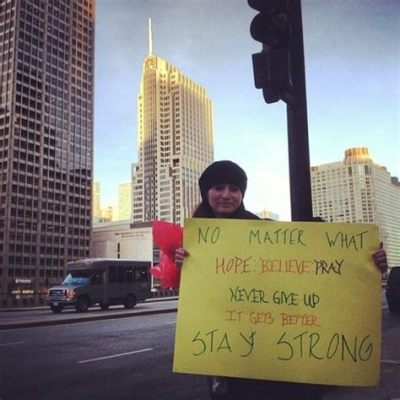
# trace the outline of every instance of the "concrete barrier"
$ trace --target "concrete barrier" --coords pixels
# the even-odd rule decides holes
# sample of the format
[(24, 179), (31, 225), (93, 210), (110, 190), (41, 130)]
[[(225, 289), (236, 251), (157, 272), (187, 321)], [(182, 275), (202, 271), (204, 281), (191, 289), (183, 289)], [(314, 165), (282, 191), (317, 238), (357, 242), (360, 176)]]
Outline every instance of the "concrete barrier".
[[(35, 293), (28, 296), (12, 297), (4, 295), (0, 296), (0, 309), (35, 307), (42, 306), (46, 306), (46, 294), (42, 293)], [(179, 293), (179, 289), (160, 289), (151, 292), (150, 298), (171, 297), (176, 297)]]

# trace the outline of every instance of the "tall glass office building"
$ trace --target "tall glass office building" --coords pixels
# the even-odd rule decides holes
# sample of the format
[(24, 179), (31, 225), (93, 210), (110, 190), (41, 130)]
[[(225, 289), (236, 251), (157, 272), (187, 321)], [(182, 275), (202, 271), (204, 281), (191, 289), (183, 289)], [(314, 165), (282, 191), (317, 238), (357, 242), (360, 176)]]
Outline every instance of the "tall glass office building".
[(0, 261), (1, 305), (5, 305), (11, 289), (16, 282), (31, 281), (36, 292), (43, 286), (58, 282), (63, 277), (65, 261), (88, 256), (90, 245), (92, 160), (93, 152), (93, 97), (95, 0), (1, 0), (0, 7), (0, 216)]

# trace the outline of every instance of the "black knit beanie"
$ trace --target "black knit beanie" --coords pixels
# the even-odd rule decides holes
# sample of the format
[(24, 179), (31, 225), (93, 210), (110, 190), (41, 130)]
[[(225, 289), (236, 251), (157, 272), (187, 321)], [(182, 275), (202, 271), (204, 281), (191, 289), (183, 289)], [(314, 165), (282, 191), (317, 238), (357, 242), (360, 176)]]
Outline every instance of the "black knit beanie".
[(244, 196), (247, 186), (247, 176), (244, 170), (239, 166), (233, 162), (226, 160), (221, 161), (217, 161), (208, 166), (202, 174), (199, 179), (199, 185), (202, 199), (206, 201), (208, 191), (211, 187), (220, 184), (231, 184), (237, 186), (241, 191)]

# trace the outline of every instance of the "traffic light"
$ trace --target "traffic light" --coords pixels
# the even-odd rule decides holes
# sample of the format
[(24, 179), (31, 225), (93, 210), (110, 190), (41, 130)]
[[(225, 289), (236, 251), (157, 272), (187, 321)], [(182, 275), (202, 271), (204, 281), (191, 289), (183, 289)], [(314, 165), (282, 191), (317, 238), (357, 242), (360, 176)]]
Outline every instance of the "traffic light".
[(248, 0), (248, 5), (260, 12), (254, 18), (250, 26), (250, 32), (252, 37), (257, 41), (262, 42), (262, 51), (252, 55), (254, 73), (255, 87), (263, 90), (263, 94), (264, 98), (267, 103), (273, 103), (285, 98), (285, 93), (290, 86), (289, 50), (290, 32), (290, 28), (288, 12), (288, 3), (291, 0)]
[(290, 190), (292, 217), (292, 221), (312, 221), (311, 188), (308, 133), (304, 51), (301, 4), (301, 0), (247, 0), (250, 6), (259, 12), (251, 22), (250, 31), (252, 37), (262, 43), (262, 51), (253, 55), (253, 63), (255, 86), (263, 90), (264, 99), (268, 104), (282, 100), (286, 103), (287, 114)]

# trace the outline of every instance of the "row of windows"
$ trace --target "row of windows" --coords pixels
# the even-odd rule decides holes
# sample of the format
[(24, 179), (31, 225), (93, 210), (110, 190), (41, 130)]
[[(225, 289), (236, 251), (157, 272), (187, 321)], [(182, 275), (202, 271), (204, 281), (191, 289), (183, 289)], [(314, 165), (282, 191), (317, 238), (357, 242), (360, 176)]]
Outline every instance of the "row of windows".
[(17, 113), (28, 118), (38, 121), (40, 121), (41, 116), (41, 112), (30, 109), (27, 109), (29, 108), (17, 104), (15, 107), (15, 109), (16, 113)]
[[(90, 233), (90, 229), (88, 223), (85, 229), (83, 224), (79, 226), (70, 226), (66, 227), (64, 221), (64, 225), (60, 227), (59, 231), (49, 231), (49, 233), (40, 233), (40, 243), (46, 247), (58, 247), (60, 248), (64, 247), (66, 236), (68, 245), (79, 245), (83, 239), (85, 244)], [(15, 247), (16, 244), (35, 245), (38, 235), (36, 229), (29, 232), (26, 230), (12, 230), (8, 236)], [(18, 222), (18, 227), (21, 228), (25, 225), (27, 225), (26, 221), (24, 222)], [(0, 240), (4, 240), (4, 232), (0, 230)], [(46, 232), (46, 226), (42, 225), (43, 232)], [(52, 226), (56, 227), (58, 226), (54, 225)], [(35, 226), (37, 229), (37, 224)], [(66, 232), (68, 228), (68, 233)]]
[[(63, 233), (65, 230), (65, 224), (69, 215), (68, 220), (69, 224), (77, 223), (78, 224), (84, 222), (86, 216), (88, 221), (91, 215), (91, 210), (89, 206), (87, 209), (82, 208), (73, 210), (69, 208), (67, 214), (55, 211), (50, 209), (46, 212), (42, 210), (40, 214), (42, 223), (42, 229), (45, 233), (46, 230)], [(12, 207), (10, 210), (10, 215), (13, 220), (10, 226), (23, 227), (28, 225), (34, 228), (37, 227), (37, 221), (39, 213), (37, 208), (20, 208)], [(74, 234), (85, 233), (81, 231), (74, 232)], [(2, 214), (4, 209), (2, 208)], [(71, 232), (72, 234), (72, 227)]]
[[(8, 264), (16, 266), (13, 268), (8, 268), (8, 276), (11, 277), (31, 276), (31, 277), (35, 276), (35, 269), (29, 269), (25, 266), (36, 266), (36, 259), (32, 257), (10, 256)], [(64, 266), (66, 262), (65, 257), (57, 257), (53, 258), (40, 258), (39, 262), (41, 266), (52, 267), (50, 270), (39, 269), (39, 276), (44, 278), (46, 270), (46, 277), (54, 276), (52, 277), (64, 277)], [(87, 249), (71, 249), (67, 251), (69, 259), (83, 258), (88, 256), (89, 252)], [(0, 257), (0, 265), (3, 261), (3, 257)], [(0, 273), (2, 270), (0, 267)]]
[(135, 281), (144, 282), (148, 280), (147, 268), (143, 266), (114, 266), (110, 266), (108, 271), (109, 275), (109, 283), (131, 283)]
[[(16, 267), (15, 269), (11, 268), (8, 269), (8, 277), (36, 277), (36, 269), (31, 269)], [(63, 269), (47, 269), (49, 270), (39, 269), (39, 276), (42, 278), (47, 277), (60, 278), (64, 277)], [(19, 264), (25, 265), (23, 266), (30, 265), (35, 265), (35, 258), (25, 258), (24, 256), (23, 260), (24, 262)], [(61, 259), (58, 268), (62, 268), (64, 259)], [(0, 267), (0, 277), (3, 271)], [(0, 260), (1, 263), (1, 257)]]

